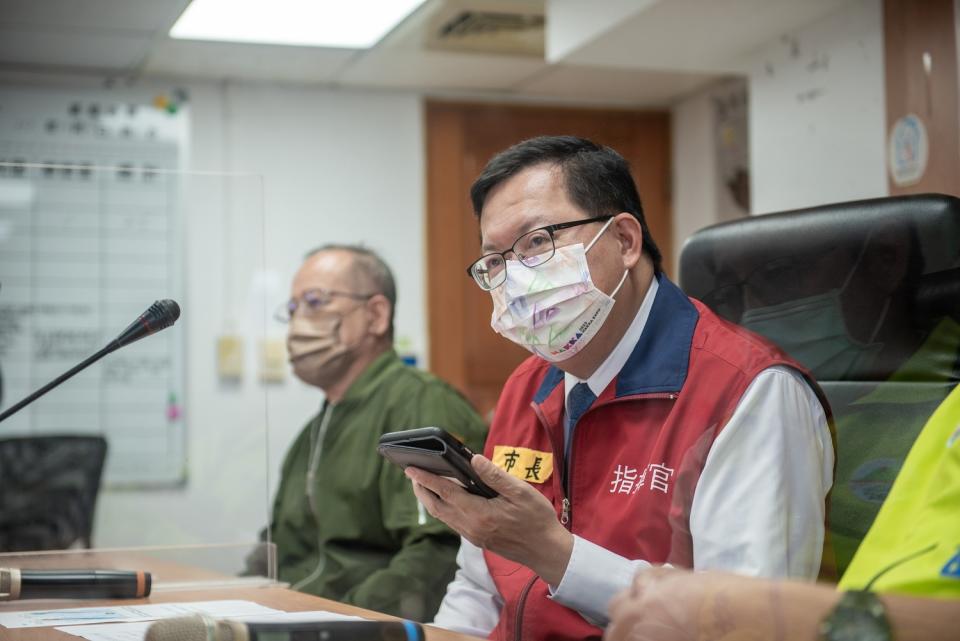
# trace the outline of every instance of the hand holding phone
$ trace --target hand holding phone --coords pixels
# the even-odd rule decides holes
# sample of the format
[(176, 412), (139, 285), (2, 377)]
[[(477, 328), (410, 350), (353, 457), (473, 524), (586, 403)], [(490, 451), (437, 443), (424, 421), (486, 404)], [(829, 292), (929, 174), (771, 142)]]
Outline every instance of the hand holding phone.
[(378, 451), (381, 455), (402, 468), (413, 466), (441, 476), (453, 479), (463, 485), (468, 492), (487, 498), (496, 498), (499, 494), (484, 483), (476, 473), (470, 462), (474, 453), (456, 438), (440, 427), (426, 427), (383, 434), (379, 440)]

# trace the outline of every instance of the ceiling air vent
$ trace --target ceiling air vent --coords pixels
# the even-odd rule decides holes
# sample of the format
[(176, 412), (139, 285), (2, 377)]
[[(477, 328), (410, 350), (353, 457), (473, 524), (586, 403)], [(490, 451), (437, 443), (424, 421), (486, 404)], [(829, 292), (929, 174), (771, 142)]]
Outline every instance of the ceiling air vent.
[(544, 54), (544, 31), (545, 19), (543, 14), (478, 11), (467, 11), (457, 12), (440, 23), (433, 31), (433, 36), (428, 44), (429, 48), (434, 49), (537, 56), (542, 58)]

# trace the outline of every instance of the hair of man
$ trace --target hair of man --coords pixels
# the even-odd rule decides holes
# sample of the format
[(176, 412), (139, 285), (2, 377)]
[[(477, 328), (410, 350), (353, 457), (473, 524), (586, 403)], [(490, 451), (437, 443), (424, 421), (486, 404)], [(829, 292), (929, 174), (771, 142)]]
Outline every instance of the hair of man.
[(395, 280), (391, 269), (379, 254), (369, 248), (360, 245), (348, 244), (329, 243), (311, 250), (304, 256), (304, 261), (320, 253), (330, 251), (339, 251), (349, 253), (352, 257), (353, 261), (349, 271), (354, 289), (352, 293), (361, 294), (379, 294), (384, 296), (390, 304), (389, 330), (386, 339), (392, 339), (394, 334), (394, 320), (397, 296)]
[(542, 164), (552, 165), (558, 169), (570, 200), (590, 217), (630, 213), (640, 222), (643, 235), (642, 247), (652, 261), (655, 273), (662, 272), (662, 255), (651, 235), (644, 214), (640, 198), (627, 161), (613, 149), (576, 136), (542, 136), (522, 141), (495, 155), (487, 164), (470, 189), (471, 199), (475, 215), (479, 219), (488, 196), (493, 189), (524, 170)]

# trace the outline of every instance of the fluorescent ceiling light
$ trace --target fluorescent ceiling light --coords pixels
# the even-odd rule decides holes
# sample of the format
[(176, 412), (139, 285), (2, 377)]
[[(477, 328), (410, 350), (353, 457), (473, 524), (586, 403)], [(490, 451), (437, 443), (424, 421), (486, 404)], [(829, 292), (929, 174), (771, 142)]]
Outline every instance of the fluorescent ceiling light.
[(172, 38), (289, 45), (353, 48), (370, 48), (426, 0), (193, 0), (170, 31)]

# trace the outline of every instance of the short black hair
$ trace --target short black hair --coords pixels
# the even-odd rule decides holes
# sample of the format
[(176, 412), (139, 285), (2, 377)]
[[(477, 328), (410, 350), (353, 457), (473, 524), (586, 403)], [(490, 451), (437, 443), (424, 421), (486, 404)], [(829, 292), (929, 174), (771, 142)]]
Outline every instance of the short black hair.
[(560, 172), (570, 200), (590, 216), (615, 215), (622, 212), (630, 213), (639, 221), (643, 234), (642, 249), (650, 256), (656, 273), (662, 272), (662, 254), (651, 236), (644, 214), (640, 198), (627, 161), (613, 149), (576, 136), (542, 136), (525, 140), (495, 155), (487, 164), (472, 186), (470, 192), (474, 213), (479, 218), (488, 195), (495, 187), (529, 167), (543, 164), (555, 166)]
[[(305, 256), (305, 260), (317, 254), (328, 251), (343, 251), (351, 254), (353, 258), (353, 268), (354, 286), (363, 293), (382, 294), (389, 302), (391, 307), (390, 311), (388, 339), (394, 336), (394, 319), (397, 299), (395, 279), (389, 266), (375, 251), (361, 245), (331, 243), (316, 248), (308, 252)], [(368, 288), (372, 286), (373, 292)], [(360, 280), (366, 281), (360, 284)]]

